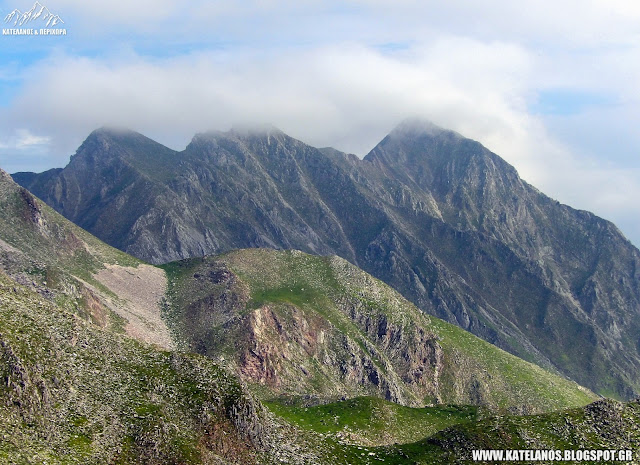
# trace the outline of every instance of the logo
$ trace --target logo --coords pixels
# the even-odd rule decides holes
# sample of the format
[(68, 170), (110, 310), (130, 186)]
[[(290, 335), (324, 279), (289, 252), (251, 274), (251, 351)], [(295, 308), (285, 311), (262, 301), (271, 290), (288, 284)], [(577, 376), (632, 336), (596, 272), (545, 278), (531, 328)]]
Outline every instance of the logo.
[[(54, 27), (60, 24), (65, 24), (60, 16), (51, 12), (47, 7), (36, 1), (30, 10), (23, 12), (16, 8), (10, 13), (5, 16), (4, 21), (14, 27), (7, 29), (3, 29), (3, 35), (66, 35), (66, 29), (58, 28)], [(21, 28), (28, 25), (29, 26), (35, 25), (41, 28)]]

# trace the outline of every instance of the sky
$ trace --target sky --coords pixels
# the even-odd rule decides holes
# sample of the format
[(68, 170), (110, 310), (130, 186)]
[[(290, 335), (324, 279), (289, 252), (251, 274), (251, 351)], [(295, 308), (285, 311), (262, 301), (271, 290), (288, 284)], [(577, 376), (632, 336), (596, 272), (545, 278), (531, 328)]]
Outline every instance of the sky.
[[(640, 3), (636, 0), (546, 0), (515, 2), (506, 0), (374, 0), (370, 1), (298, 0), (195, 1), (155, 0), (123, 1), (39, 0), (63, 21), (53, 27), (65, 29), (66, 35), (0, 35), (0, 167), (9, 172), (38, 171), (63, 166), (91, 131), (102, 126), (128, 127), (177, 150), (183, 150), (195, 133), (214, 129), (226, 130), (237, 124), (272, 124), (292, 136), (317, 147), (330, 146), (362, 157), (405, 118), (420, 117), (478, 141), (516, 167), (521, 177), (554, 199), (613, 221), (636, 246), (640, 245), (640, 21)], [(2, 28), (44, 28), (42, 17), (21, 26), (3, 20), (14, 10), (29, 11), (34, 0), (0, 0)]]

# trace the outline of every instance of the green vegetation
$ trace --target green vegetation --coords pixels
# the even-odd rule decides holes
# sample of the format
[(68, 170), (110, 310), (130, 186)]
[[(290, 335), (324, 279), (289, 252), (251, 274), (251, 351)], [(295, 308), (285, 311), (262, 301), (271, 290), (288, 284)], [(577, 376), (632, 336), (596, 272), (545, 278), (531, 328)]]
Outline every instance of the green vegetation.
[[(440, 337), (439, 341), (445, 351), (465, 357), (470, 365), (467, 369), (481, 373), (484, 379), (491, 379), (487, 386), (491, 388), (493, 398), (499, 408), (506, 409), (511, 405), (514, 393), (526, 399), (539, 399), (545, 406), (544, 411), (558, 410), (570, 405), (584, 405), (596, 399), (593, 393), (586, 389), (561, 377), (544, 370), (538, 366), (507, 353), (459, 328), (431, 316), (430, 321), (433, 328)], [(453, 388), (461, 382), (460, 377), (444, 379)]]
[[(386, 427), (376, 421), (377, 409), (385, 408), (384, 403), (376, 399), (360, 398), (339, 403), (307, 408), (287, 406), (279, 402), (267, 402), (268, 407), (313, 435), (317, 448), (324, 451), (324, 462), (333, 464), (368, 465), (383, 463), (398, 465), (464, 464), (471, 463), (472, 451), (476, 449), (521, 450), (526, 449), (572, 451), (588, 449), (631, 450), (634, 464), (640, 456), (640, 405), (638, 401), (625, 404), (609, 400), (599, 401), (581, 408), (570, 409), (546, 414), (525, 416), (507, 415), (480, 418), (474, 407), (461, 407), (455, 406), (404, 410), (392, 404), (387, 406), (403, 420), (397, 423), (392, 422)], [(442, 428), (433, 435), (431, 429), (427, 438), (399, 444), (390, 444), (398, 435), (422, 427)], [(387, 445), (372, 446), (376, 442), (386, 442)], [(373, 425), (371, 429), (366, 428), (368, 421)], [(516, 462), (529, 464), (542, 463), (538, 462)], [(579, 463), (569, 461), (559, 463)], [(581, 463), (596, 464), (587, 461)]]
[(52, 267), (59, 272), (66, 272), (88, 280), (92, 279), (92, 273), (104, 267), (105, 263), (126, 266), (136, 266), (143, 262), (131, 256), (109, 246), (67, 220), (58, 213), (24, 189), (18, 186), (5, 174), (0, 179), (0, 237), (5, 242), (39, 264), (39, 272), (46, 276), (48, 267)]
[(429, 436), (445, 428), (458, 423), (474, 421), (478, 415), (478, 406), (441, 406), (418, 408), (406, 407), (374, 397), (359, 397), (339, 402), (315, 406), (292, 406), (277, 400), (263, 402), (272, 412), (303, 429), (331, 436), (337, 440), (360, 445), (377, 445), (414, 442)]

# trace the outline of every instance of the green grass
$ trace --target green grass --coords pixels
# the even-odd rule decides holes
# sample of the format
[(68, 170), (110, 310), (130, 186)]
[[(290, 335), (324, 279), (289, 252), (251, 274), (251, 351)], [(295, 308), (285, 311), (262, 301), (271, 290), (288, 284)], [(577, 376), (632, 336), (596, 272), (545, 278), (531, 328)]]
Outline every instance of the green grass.
[(249, 308), (255, 309), (265, 304), (277, 302), (282, 303), (289, 303), (300, 307), (307, 306), (322, 306), (325, 298), (322, 293), (317, 290), (303, 284), (293, 284), (282, 286), (278, 288), (272, 288), (262, 289), (252, 292), (251, 299), (248, 305)]
[[(475, 364), (475, 371), (482, 373), (488, 378), (493, 380), (492, 396), (498, 408), (506, 409), (511, 405), (515, 396), (525, 399), (535, 399), (542, 411), (550, 411), (573, 406), (581, 406), (598, 399), (593, 393), (568, 380), (544, 370), (538, 366), (507, 353), (459, 328), (435, 318), (430, 318), (432, 326), (440, 337), (440, 343), (445, 351), (452, 353), (463, 354)], [(455, 378), (451, 383), (452, 390), (456, 382)]]
[(439, 406), (419, 408), (406, 407), (374, 397), (358, 397), (349, 400), (317, 406), (292, 406), (280, 401), (264, 401), (265, 405), (277, 415), (301, 428), (319, 433), (332, 435), (359, 443), (378, 444), (388, 444), (414, 442), (452, 425), (475, 420), (478, 413), (478, 406)]
[[(336, 417), (348, 428), (359, 427), (372, 417), (368, 399), (354, 399), (354, 411), (342, 409), (334, 404), (321, 407), (302, 409), (296, 407), (268, 404), (271, 408), (316, 437), (317, 447), (325, 450), (325, 463), (357, 465), (370, 465), (384, 463), (399, 465), (461, 464), (472, 463), (471, 454), (473, 449), (509, 449), (568, 450), (600, 449), (631, 450), (636, 464), (640, 451), (640, 403), (634, 402), (623, 404), (612, 401), (602, 401), (592, 405), (545, 414), (528, 416), (506, 415), (481, 418), (469, 407), (437, 407), (431, 412), (436, 418), (450, 415), (449, 422), (457, 416), (459, 420), (447, 426), (445, 421), (439, 424), (445, 427), (423, 439), (407, 443), (373, 446), (353, 444), (332, 433)], [(408, 423), (416, 425), (415, 418), (432, 422), (432, 417), (417, 409), (410, 417)], [(591, 464), (595, 462), (579, 462)]]

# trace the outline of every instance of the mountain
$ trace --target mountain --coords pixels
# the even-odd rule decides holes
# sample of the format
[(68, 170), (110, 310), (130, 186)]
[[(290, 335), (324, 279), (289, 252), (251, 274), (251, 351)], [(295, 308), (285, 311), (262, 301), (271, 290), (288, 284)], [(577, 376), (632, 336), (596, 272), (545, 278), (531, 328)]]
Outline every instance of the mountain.
[(102, 129), (92, 132), (65, 168), (40, 174), (16, 173), (13, 178), (68, 218), (111, 245), (155, 264), (250, 247), (299, 250), (318, 255), (338, 255), (392, 286), (423, 311), (457, 325), (514, 354), (565, 375), (603, 395), (629, 399), (640, 393), (640, 253), (612, 224), (592, 214), (557, 203), (520, 179), (513, 167), (476, 142), (423, 121), (406, 121), (384, 138), (363, 160), (331, 149), (315, 149), (276, 130), (213, 132), (196, 135), (183, 152), (175, 152), (133, 131)]
[(164, 272), (104, 244), (68, 221), (18, 185), (0, 169), (0, 381), (0, 463), (124, 463), (238, 463), (297, 463), (314, 456), (300, 449), (306, 444), (290, 427), (274, 418), (233, 374), (203, 356), (169, 351), (175, 347), (159, 311), (166, 284)]
[(272, 398), (286, 397), (315, 399), (315, 403), (368, 395), (411, 406), (447, 403), (480, 405), (494, 411), (539, 412), (585, 404), (596, 397), (579, 386), (507, 354), (459, 329), (421, 312), (388, 287), (339, 257), (322, 258), (295, 251), (279, 252), (267, 249), (249, 249), (218, 256), (169, 263), (161, 269), (149, 266), (106, 245), (69, 222), (11, 180), (5, 172), (0, 179), (0, 243), (3, 252), (1, 266), (10, 278), (31, 288), (45, 299), (109, 331), (122, 333), (164, 349), (179, 348), (217, 360), (221, 359), (249, 385), (258, 386)]
[(245, 249), (214, 257), (174, 262), (164, 266), (169, 278), (167, 318), (185, 349), (222, 360), (267, 399), (292, 399), (314, 404), (361, 396), (375, 396), (403, 405), (420, 407), (430, 404), (469, 404), (483, 406), (489, 410), (533, 413), (555, 410), (572, 405), (581, 406), (594, 399), (593, 394), (566, 380), (505, 352), (457, 327), (426, 315), (387, 286), (339, 257), (317, 257), (297, 251), (276, 251), (268, 249)]
[(0, 270), (0, 375), (3, 382), (0, 391), (0, 432), (3, 438), (0, 448), (0, 461), (4, 463), (71, 463), (76, 464), (123, 463), (275, 463), (267, 452), (272, 446), (267, 432), (277, 427), (266, 411), (236, 379), (207, 359), (184, 354), (164, 352), (85, 322), (28, 288), (17, 284)]
[[(245, 250), (153, 267), (110, 247), (63, 218), (0, 170), (0, 436), (0, 461), (4, 463), (290, 464), (460, 463), (475, 448), (492, 444), (582, 448), (613, 447), (637, 451), (637, 404), (603, 401), (581, 407), (596, 397), (588, 390), (510, 355), (453, 326), (423, 314), (393, 290), (340, 258), (311, 256), (297, 251)], [(425, 408), (411, 408), (380, 399), (384, 396), (408, 404), (437, 403)], [(336, 396), (374, 394), (321, 405)], [(544, 415), (518, 416), (511, 412), (546, 411)], [(176, 350), (179, 346), (197, 349), (207, 356)], [(441, 401), (471, 402), (476, 405), (445, 405)], [(573, 410), (547, 411), (576, 405)]]

